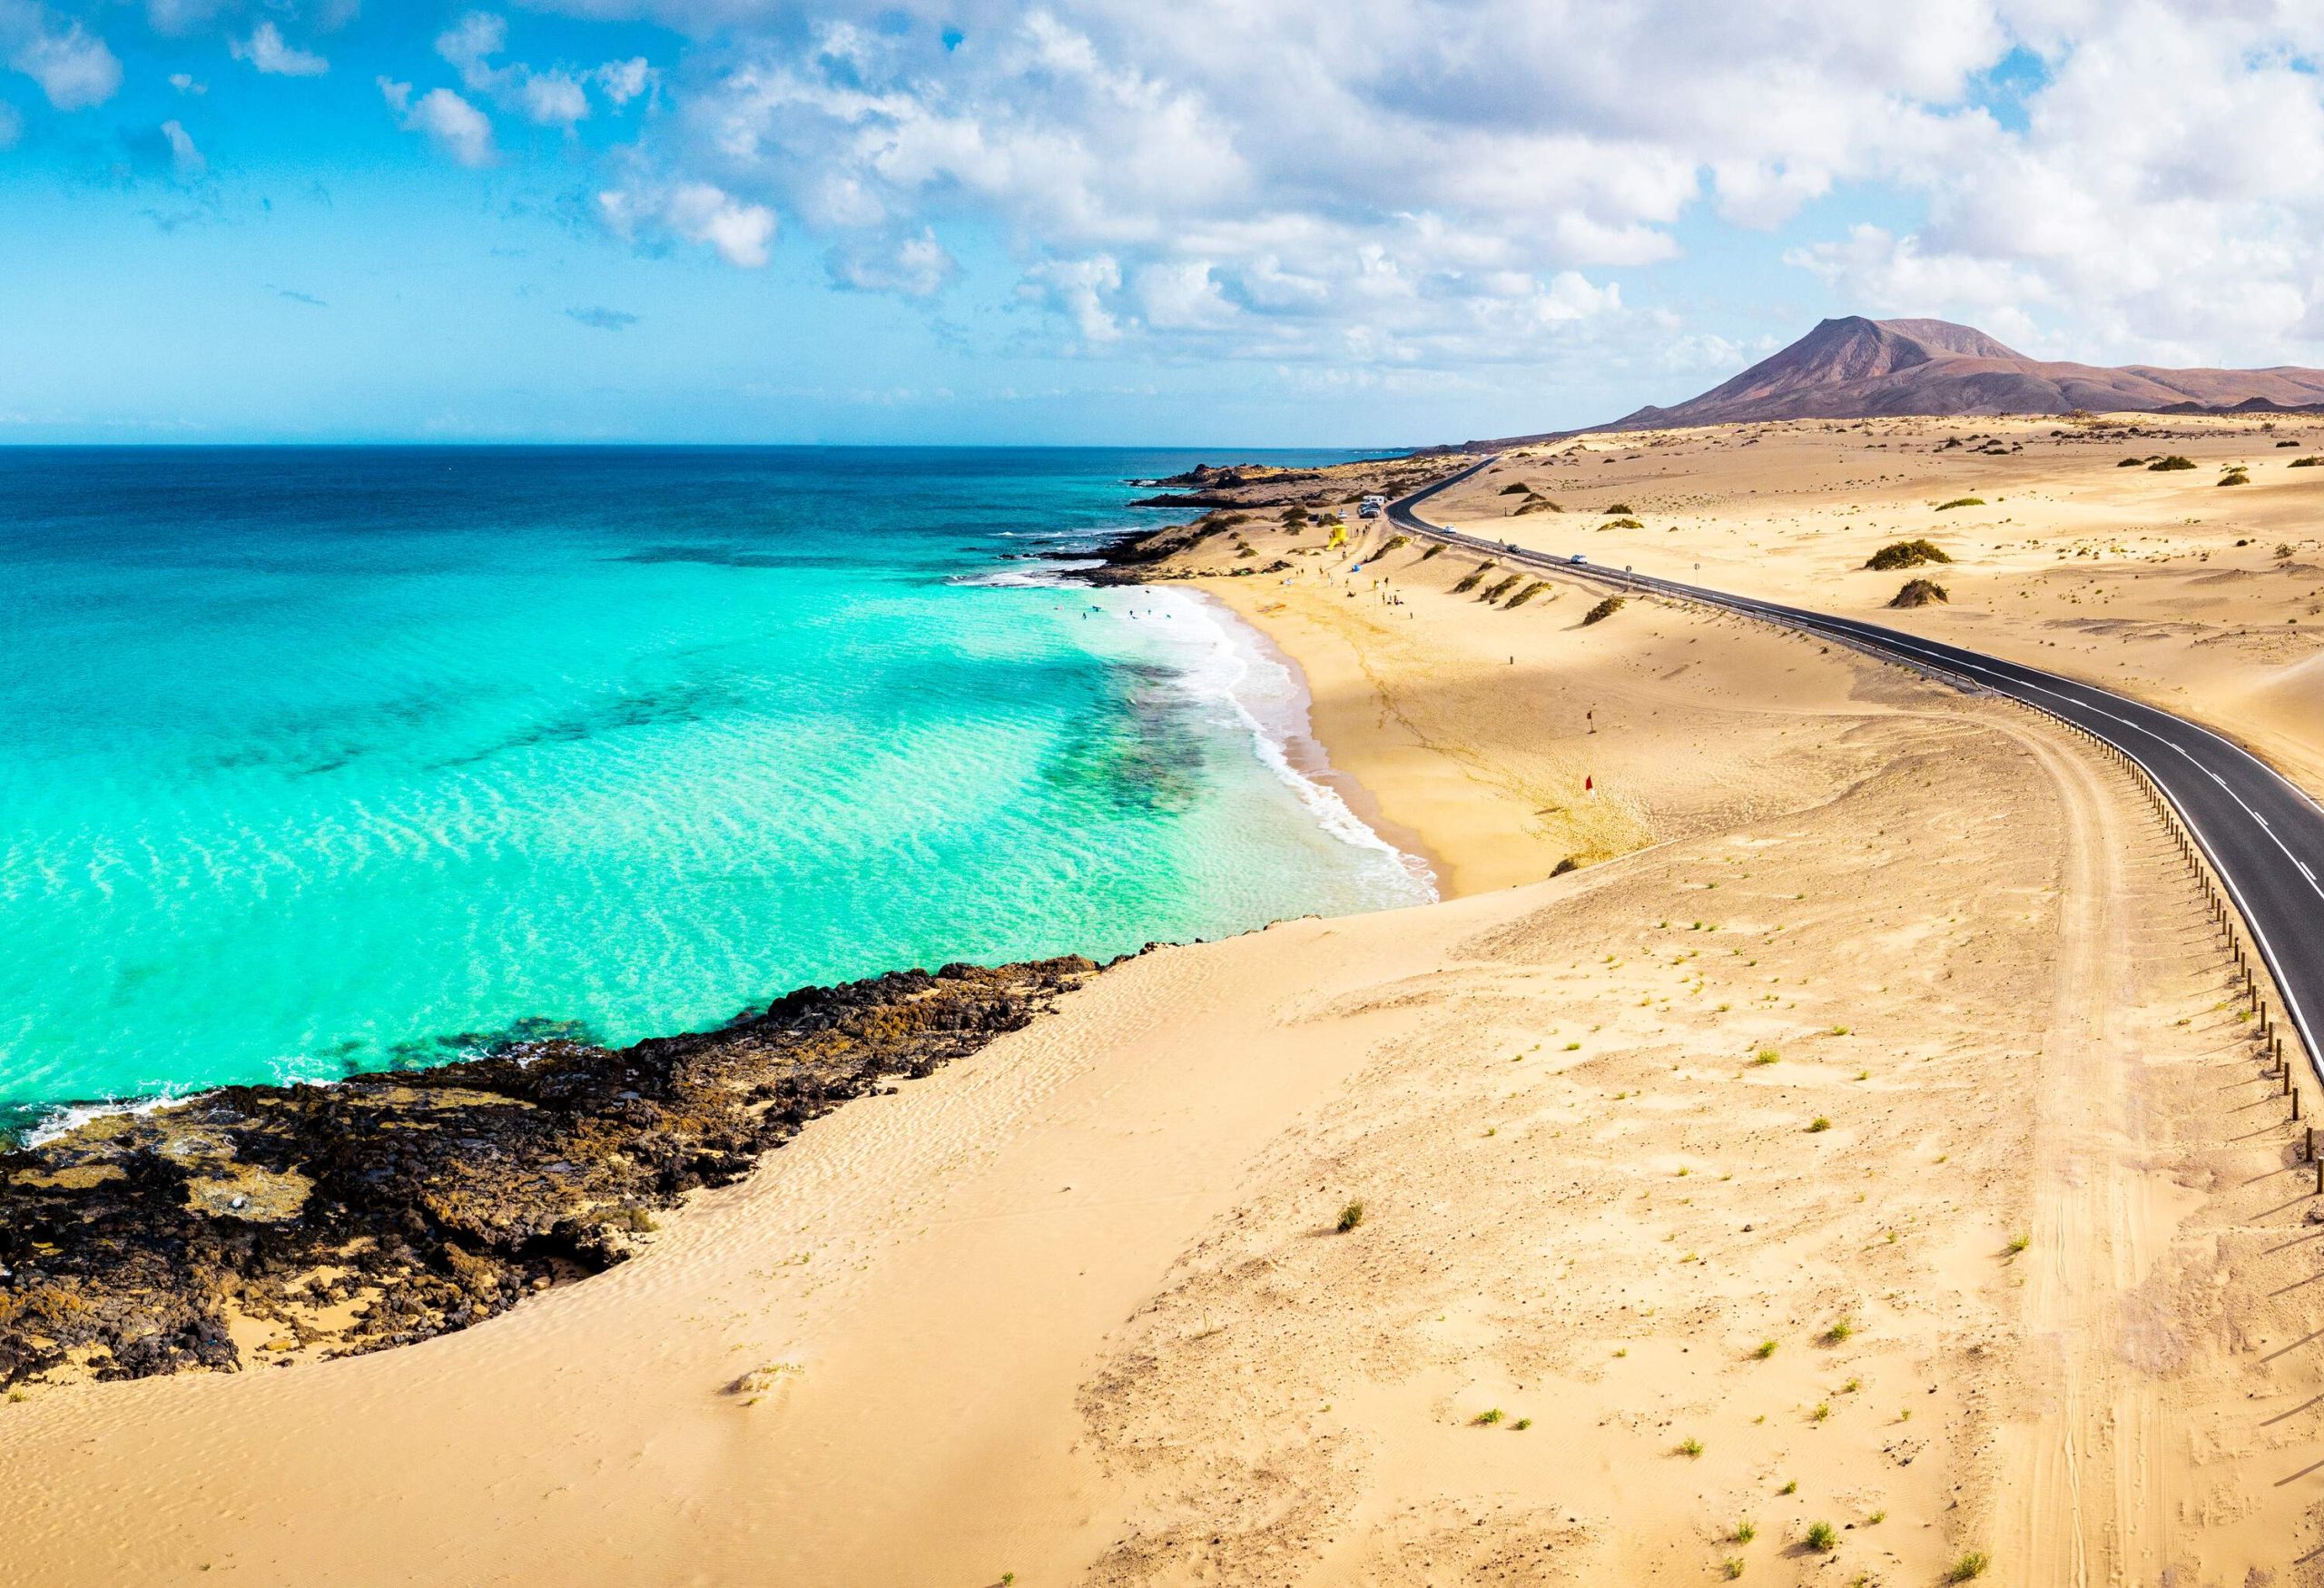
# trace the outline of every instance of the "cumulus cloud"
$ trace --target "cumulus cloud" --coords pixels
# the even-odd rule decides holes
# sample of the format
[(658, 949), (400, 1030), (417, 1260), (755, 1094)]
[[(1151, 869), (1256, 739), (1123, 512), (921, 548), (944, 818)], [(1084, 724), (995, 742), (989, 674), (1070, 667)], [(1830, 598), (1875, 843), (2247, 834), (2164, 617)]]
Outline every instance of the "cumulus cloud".
[(658, 84), (658, 75), (644, 56), (638, 56), (625, 61), (606, 63), (598, 67), (594, 75), (600, 89), (616, 110), (648, 94)]
[(497, 65), (492, 58), (506, 52), (507, 21), (495, 14), (469, 12), (436, 39), (436, 53), (458, 71), (463, 85), (471, 93), (490, 97), (539, 124), (570, 128), (589, 115), (590, 105), (582, 77), (564, 68), (538, 71), (522, 63)]
[(198, 96), (206, 95), (209, 86), (186, 73), (175, 73), (169, 75), (168, 82), (178, 94)]
[(34, 80), (54, 107), (69, 112), (105, 103), (118, 90), (122, 78), (122, 66), (103, 39), (89, 32), (79, 20), (61, 21), (46, 7), (28, 0), (0, 0), (0, 47), (10, 68)]
[(778, 223), (773, 211), (765, 205), (741, 201), (712, 183), (694, 181), (665, 189), (635, 186), (606, 190), (597, 195), (598, 216), (615, 232), (627, 240), (665, 232), (689, 242), (709, 246), (729, 263), (744, 269), (766, 266)]
[(495, 155), (490, 118), (452, 90), (438, 87), (414, 100), (412, 84), (380, 76), (377, 81), (384, 100), (396, 113), (403, 129), (424, 133), (462, 164), (474, 167), (490, 164)]
[(911, 298), (932, 298), (960, 274), (959, 263), (927, 227), (902, 237), (852, 237), (834, 246), (826, 256), (826, 271), (833, 284), (851, 291), (891, 293)]
[(292, 76), (316, 76), (329, 72), (329, 62), (323, 55), (287, 44), (275, 22), (261, 21), (248, 38), (230, 42), (230, 52), (235, 59), (248, 61), (260, 74)]
[(956, 222), (999, 226), (1019, 257), (1025, 302), (1046, 306), (1086, 340), (1155, 337), (1272, 357), (1344, 359), (1354, 345), (1389, 360), (1523, 359), (1628, 312), (1606, 273), (1677, 257), (1679, 221), (1709, 194), (1736, 223), (1779, 226), (1807, 203), (1900, 159), (1940, 159), (1974, 76), (2006, 49), (2006, 32), (1981, 0), (1904, 0), (1873, 22), (1836, 0), (1794, 0), (1782, 16), (1731, 15), (1684, 0), (1610, 8), (1568, 0), (1304, 0), (1227, 10), (1088, 0), (1028, 10), (992, 0), (924, 4), (838, 5), (803, 37), (731, 15), (732, 39), (673, 81), (672, 111), (637, 152), (658, 182), (704, 182), (786, 213), (828, 239), (832, 279), (851, 288), (926, 295), (930, 272), (889, 266), (900, 238), (940, 237)]

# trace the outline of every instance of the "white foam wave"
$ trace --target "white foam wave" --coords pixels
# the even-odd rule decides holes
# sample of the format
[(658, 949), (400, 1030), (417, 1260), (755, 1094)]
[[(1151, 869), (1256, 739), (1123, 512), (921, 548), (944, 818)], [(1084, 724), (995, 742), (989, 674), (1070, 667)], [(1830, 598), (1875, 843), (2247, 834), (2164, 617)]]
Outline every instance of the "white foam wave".
[(1102, 558), (1045, 558), (1028, 561), (1022, 566), (958, 576), (945, 581), (950, 585), (964, 587), (1007, 588), (1015, 587), (1058, 587), (1068, 583), (1068, 575), (1106, 565)]
[(1323, 777), (1330, 772), (1328, 757), (1313, 735), (1305, 680), (1268, 648), (1260, 634), (1211, 598), (1190, 592), (1140, 587), (1129, 597), (1129, 616), (1141, 619), (1159, 616), (1183, 651), (1181, 685), (1196, 698), (1215, 702), (1248, 732), (1260, 762), (1288, 787), (1326, 833), (1352, 847), (1374, 852), (1394, 863), (1396, 902), (1431, 902), (1439, 897), (1435, 875), (1425, 861), (1397, 847), (1365, 823)]
[(147, 1114), (182, 1102), (199, 1092), (167, 1092), (129, 1100), (81, 1103), (56, 1107), (26, 1132), (23, 1139), (27, 1147), (39, 1147), (99, 1119), (116, 1116)]

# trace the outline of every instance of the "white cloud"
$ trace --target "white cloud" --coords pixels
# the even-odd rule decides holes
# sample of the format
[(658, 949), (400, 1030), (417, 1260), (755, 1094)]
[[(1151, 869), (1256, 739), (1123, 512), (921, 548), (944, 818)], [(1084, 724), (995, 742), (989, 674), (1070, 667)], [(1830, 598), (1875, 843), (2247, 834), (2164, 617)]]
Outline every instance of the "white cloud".
[(639, 56), (625, 61), (606, 63), (596, 69), (595, 77), (605, 95), (617, 109), (649, 93), (658, 82), (658, 76), (645, 56)]
[(1108, 298), (1120, 290), (1123, 277), (1118, 261), (1109, 256), (1100, 255), (1080, 260), (1045, 259), (1028, 269), (1019, 293), (1031, 301), (1046, 302), (1070, 315), (1085, 342), (1104, 343), (1119, 340), (1123, 330), (1114, 312), (1107, 305)]
[(835, 281), (912, 295), (930, 277), (900, 266), (901, 241), (972, 225), (1001, 239), (1021, 271), (1022, 293), (1086, 340), (1146, 340), (1275, 360), (1517, 361), (1600, 352), (1612, 338), (1708, 358), (1713, 343), (1636, 307), (1635, 268), (1736, 245), (1720, 228), (1784, 232), (1787, 257), (1856, 308), (2004, 318), (1991, 329), (2051, 351), (2265, 358), (2275, 344), (2324, 330), (2324, 274), (2311, 262), (2324, 226), (2324, 122), (2313, 0), (1789, 0), (1754, 7), (1688, 0), (1274, 0), (1263, 5), (1131, 0), (823, 0), (809, 27), (753, 0), (563, 0), (569, 12), (648, 15), (700, 41), (659, 85), (642, 60), (567, 74), (618, 105), (652, 92), (660, 109), (625, 160), (640, 193), (707, 184), (731, 202), (781, 212), (819, 238)]
[(667, 190), (631, 187), (606, 190), (597, 195), (599, 215), (608, 227), (625, 238), (635, 238), (645, 232), (666, 232), (684, 241), (711, 247), (729, 263), (744, 269), (766, 266), (778, 223), (773, 211), (763, 205), (739, 201), (712, 183), (686, 182)]
[(505, 18), (487, 13), (470, 12), (436, 39), (434, 46), (438, 55), (458, 70), (464, 85), (471, 92), (485, 93), (494, 90), (497, 73), (488, 63), (491, 56), (500, 54), (506, 48), (507, 28)]
[(162, 122), (160, 130), (170, 148), (174, 169), (181, 178), (196, 177), (206, 172), (207, 163), (192, 137), (178, 121), (172, 119)]
[(852, 291), (885, 292), (920, 300), (934, 296), (960, 275), (960, 265), (925, 226), (917, 232), (898, 238), (852, 238), (833, 247), (826, 257), (827, 272), (834, 284)]
[(527, 74), (517, 94), (528, 118), (541, 124), (568, 127), (589, 115), (589, 106), (586, 92), (580, 83), (561, 72)]
[(208, 85), (185, 73), (177, 73), (170, 75), (167, 81), (178, 94), (198, 96), (204, 95), (208, 93)]
[(249, 62), (260, 74), (292, 76), (321, 75), (329, 71), (329, 60), (318, 54), (286, 44), (275, 22), (261, 21), (247, 40), (230, 41), (230, 52), (234, 58)]
[(514, 108), (536, 123), (569, 129), (588, 115), (590, 107), (584, 81), (572, 72), (561, 69), (538, 71), (520, 62), (499, 67), (491, 61), (507, 48), (507, 22), (497, 15), (471, 11), (436, 39), (437, 54), (458, 71), (463, 85), (471, 93), (489, 96), (503, 106)]
[(0, 101), (0, 152), (12, 147), (20, 140), (23, 131), (22, 114), (5, 101)]
[(414, 101), (412, 84), (394, 82), (383, 76), (376, 80), (385, 100), (397, 113), (399, 124), (407, 131), (424, 133), (462, 164), (473, 167), (489, 164), (494, 157), (491, 122), (482, 112), (452, 90), (437, 87)]
[(103, 39), (88, 32), (78, 19), (61, 24), (45, 7), (27, 0), (0, 0), (0, 43), (9, 66), (36, 82), (54, 108), (68, 111), (85, 108), (107, 102), (121, 85), (122, 67)]

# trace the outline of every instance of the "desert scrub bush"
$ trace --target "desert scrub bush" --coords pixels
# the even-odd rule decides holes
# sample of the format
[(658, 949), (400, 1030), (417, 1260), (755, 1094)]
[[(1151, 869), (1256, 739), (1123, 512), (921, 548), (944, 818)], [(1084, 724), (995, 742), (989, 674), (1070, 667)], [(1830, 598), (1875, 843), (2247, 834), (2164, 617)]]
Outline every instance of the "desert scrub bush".
[(1628, 502), (1617, 502), (1608, 506), (1603, 511), (1609, 515), (1631, 515), (1635, 510)]
[(1480, 1414), (1472, 1419), (1473, 1425), (1487, 1426), (1496, 1425), (1503, 1420), (1504, 1413), (1499, 1408), (1492, 1408)]
[(2324, 466), (2324, 455), (2311, 455), (2302, 457), (2290, 460), (2288, 466), (2291, 468), (2300, 468)]
[(1547, 581), (1534, 580), (1508, 599), (1502, 610), (1511, 610), (1525, 604), (1547, 587)]
[(1828, 1419), (1831, 1415), (1831, 1407), (1828, 1402), (1819, 1402), (1812, 1409), (1810, 1415), (1813, 1421), (1820, 1423)]
[(1432, 542), (1423, 553), (1420, 560), (1425, 561), (1437, 556), (1445, 548), (1443, 542)]
[(1846, 1315), (1842, 1315), (1826, 1330), (1822, 1337), (1825, 1344), (1836, 1346), (1844, 1343), (1855, 1333), (1852, 1318)]
[(1723, 1563), (1723, 1569), (1726, 1578), (1730, 1581), (1739, 1579), (1744, 1573), (1747, 1564), (1741, 1557), (1729, 1556)]
[(1679, 1453), (1689, 1458), (1698, 1458), (1702, 1455), (1704, 1447), (1699, 1439), (1690, 1436), (1681, 1442), (1677, 1448)]
[(1531, 488), (1523, 482), (1516, 482), (1504, 487), (1497, 493), (1503, 496), (1526, 494), (1530, 493)]
[(1777, 1491), (1779, 1495), (1787, 1496), (1796, 1494), (1797, 1487), (1797, 1480), (1787, 1480)]
[(1489, 563), (1480, 564), (1478, 568), (1462, 579), (1453, 588), (1453, 594), (1465, 594), (1474, 589), (1494, 568), (1495, 565)]
[(1756, 1524), (1748, 1519), (1738, 1521), (1731, 1534), (1732, 1541), (1738, 1544), (1749, 1544), (1756, 1537)]
[(1947, 1581), (1956, 1583), (1968, 1582), (1984, 1575), (1989, 1565), (1988, 1556), (1983, 1552), (1971, 1551), (1964, 1553), (1958, 1558), (1948, 1574)]
[(1827, 1118), (1820, 1115), (1811, 1119), (1807, 1128), (1807, 1133), (1822, 1133), (1831, 1129), (1831, 1122)]
[(2249, 483), (2250, 477), (2247, 469), (2238, 467), (2226, 471), (2215, 484), (2221, 487), (2244, 485)]
[(1624, 529), (1642, 529), (1644, 527), (1641, 521), (1633, 517), (1625, 516), (1610, 519), (1599, 528), (1605, 530)]
[(2009, 1256), (2020, 1255), (2030, 1248), (2030, 1234), (2020, 1233), (2012, 1237), (2005, 1247)]
[(1820, 1520), (1810, 1524), (1802, 1541), (1809, 1550), (1818, 1553), (1828, 1553), (1836, 1547), (1838, 1540), (1837, 1532), (1829, 1523)]
[(1946, 553), (1925, 538), (1894, 542), (1876, 551), (1863, 567), (1873, 571), (1890, 571), (1915, 567), (1929, 563), (1949, 563), (1954, 559)]
[(1772, 1337), (1763, 1340), (1754, 1350), (1752, 1354), (1757, 1359), (1765, 1360), (1770, 1358), (1779, 1348), (1778, 1342)]
[(1780, 1053), (1773, 1048), (1764, 1048), (1758, 1050), (1749, 1061), (1754, 1066), (1772, 1065), (1779, 1060)]
[(1295, 504), (1282, 509), (1278, 516), (1279, 521), (1286, 525), (1300, 525), (1309, 521), (1310, 515), (1305, 507)]
[(1529, 1417), (1519, 1417), (1512, 1425), (1514, 1431), (1527, 1431), (1532, 1425), (1532, 1420)]
[(1522, 581), (1523, 576), (1520, 574), (1512, 574), (1485, 588), (1478, 598), (1488, 605), (1497, 601)]
[(1364, 1203), (1360, 1199), (1354, 1199), (1346, 1203), (1340, 1211), (1335, 1223), (1336, 1232), (1344, 1234), (1353, 1231), (1363, 1223), (1365, 1216)]
[(2145, 457), (2125, 457), (2118, 461), (2117, 468), (2123, 468), (2140, 467), (2148, 463), (2150, 459)]
[(1581, 620), (1583, 626), (1592, 626), (1606, 619), (1626, 606), (1626, 597), (1616, 596), (1606, 597), (1592, 607)]
[(2198, 467), (2191, 459), (2181, 455), (2171, 455), (2159, 458), (2146, 465), (2150, 471), (2175, 471), (2191, 470)]
[(1981, 507), (1986, 505), (1984, 498), (1973, 496), (1955, 498), (1940, 504), (1934, 510), (1944, 511), (1970, 507)]
[(1383, 546), (1380, 556), (1402, 547), (1409, 544), (1409, 537), (1401, 533), (1394, 536)]
[(1932, 604), (1949, 604), (1949, 589), (1929, 578), (1920, 577), (1907, 581), (1887, 605), (1891, 608), (1905, 609), (1921, 607)]

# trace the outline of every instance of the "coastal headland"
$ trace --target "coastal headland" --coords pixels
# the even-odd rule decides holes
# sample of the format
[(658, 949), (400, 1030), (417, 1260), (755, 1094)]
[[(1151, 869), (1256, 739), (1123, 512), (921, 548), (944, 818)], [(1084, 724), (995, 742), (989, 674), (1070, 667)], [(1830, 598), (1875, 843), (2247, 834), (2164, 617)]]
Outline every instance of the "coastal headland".
[[(1305, 674), (1315, 735), (1379, 829), (1432, 861), (1445, 902), (1147, 952), (1095, 974), (1082, 962), (926, 978), (788, 1001), (732, 1035), (359, 1088), (349, 1104), (423, 1140), (434, 1169), (486, 1178), (470, 1210), (417, 1179), (412, 1207), (495, 1263), (475, 1328), (320, 1361), (382, 1340), (334, 1276), (302, 1313), (260, 1265), (194, 1264), (234, 1313), (232, 1366), (120, 1382), (51, 1319), (11, 1318), (37, 1369), (0, 1410), (0, 1478), (20, 1499), (7, 1558), (25, 1582), (1054, 1583), (1825, 1580), (2065, 1580), (2306, 1581), (2324, 1377), (2305, 1300), (2314, 1254), (2297, 1131), (2230, 996), (2232, 966), (2129, 773), (2020, 713), (1794, 634), (1433, 549), (1357, 513), (1357, 498), (1462, 466), (1443, 458), (1185, 482), (1216, 505), (1117, 553), (1113, 576), (1180, 583), (1232, 607)], [(2215, 723), (2319, 788), (2316, 491), (2312, 436), (2270, 419), (1821, 421), (1563, 439), (1509, 455), (1437, 508), (1478, 533), (1837, 609), (1882, 611), (1916, 577), (1945, 593), (1889, 620), (2105, 681)], [(6, 1164), (11, 1197), (128, 1196), (139, 1174), (210, 1219), (251, 1214), (301, 1169), (313, 1122), (215, 1140), (152, 1116), (110, 1123), (136, 1175), (77, 1137)], [(586, 1104), (499, 1170), (441, 1120), (543, 1110), (562, 1075)], [(625, 1260), (569, 1285), (590, 1245), (548, 1233), (574, 1198), (518, 1197), (563, 1166)], [(457, 1281), (462, 1260), (411, 1243), (429, 1285)], [(1878, 567), (1886, 547), (1919, 540), (1943, 557)]]

